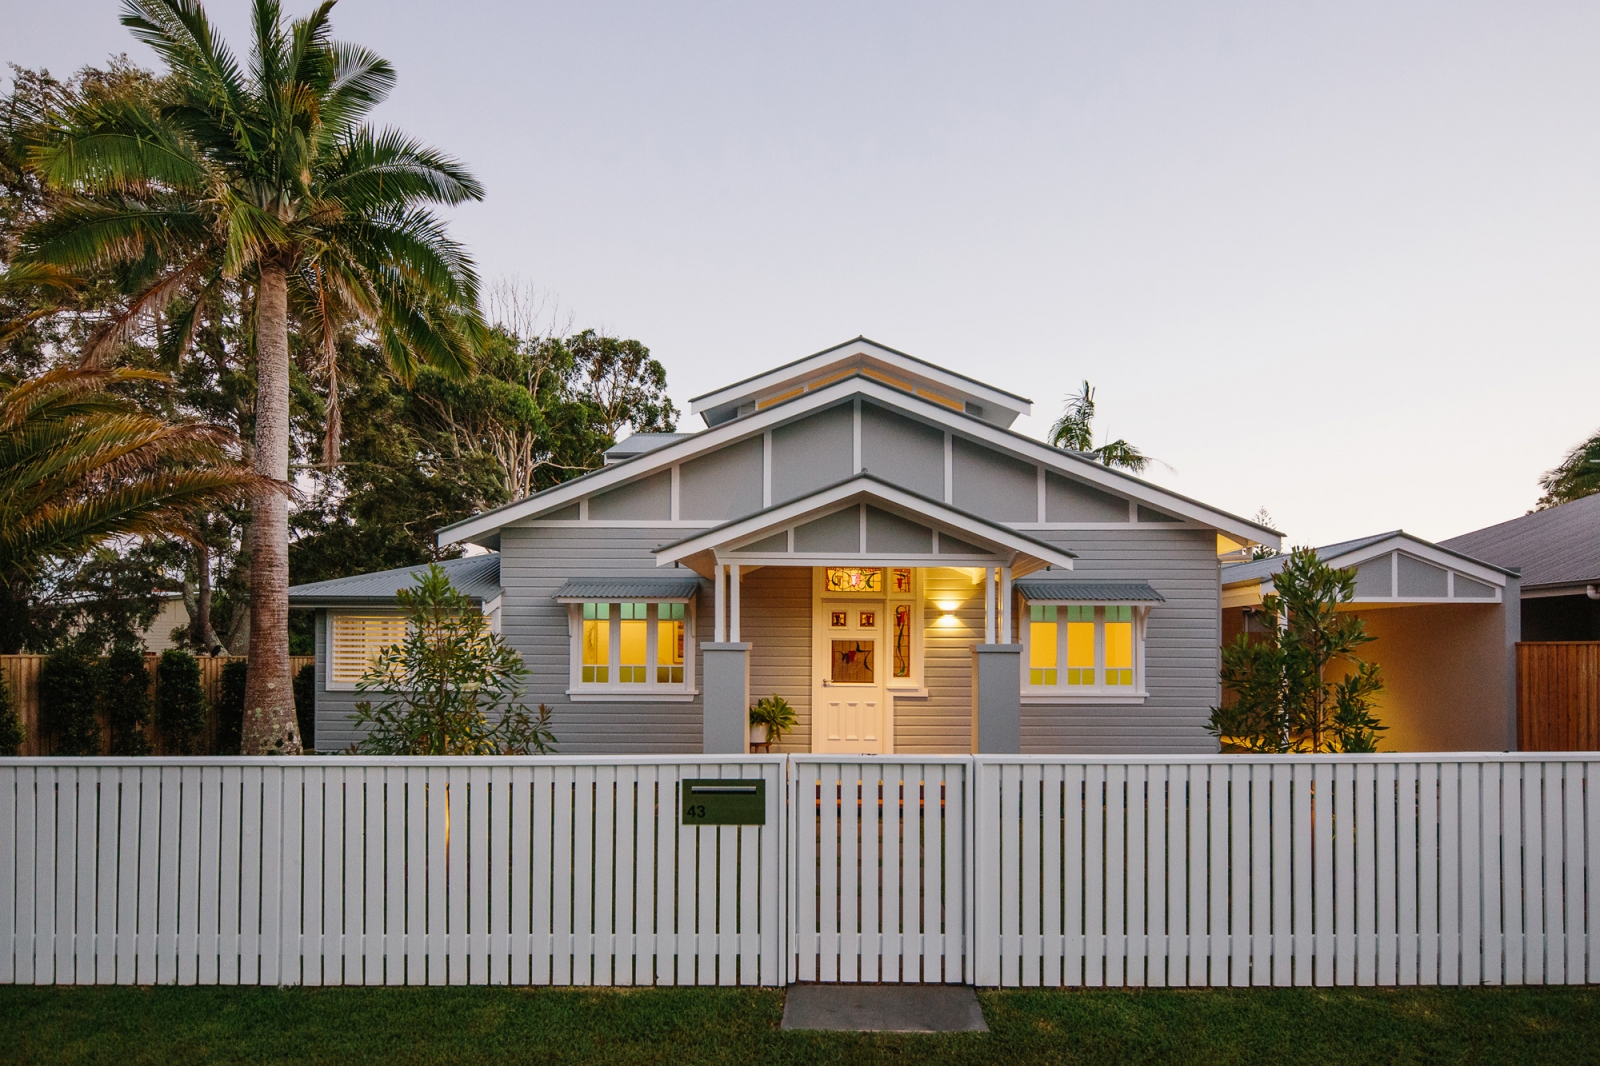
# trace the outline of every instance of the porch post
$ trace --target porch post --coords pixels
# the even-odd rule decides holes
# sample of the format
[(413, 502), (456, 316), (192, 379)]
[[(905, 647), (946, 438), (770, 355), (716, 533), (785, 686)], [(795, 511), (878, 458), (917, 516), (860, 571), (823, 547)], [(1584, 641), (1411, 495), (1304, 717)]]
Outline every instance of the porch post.
[(998, 644), (1009, 644), (1013, 643), (1011, 575), (1011, 568), (1007, 566), (1000, 568), (1000, 586), (999, 591), (1001, 602), (1001, 623)]
[(985, 597), (985, 619), (984, 642), (987, 646), (995, 644), (995, 577), (992, 568), (985, 566), (984, 571)]
[(729, 568), (729, 603), (728, 638), (730, 642), (740, 642), (740, 564), (732, 564)]
[(713, 642), (718, 643), (726, 643), (726, 598), (725, 564), (715, 563), (713, 572), (714, 592), (714, 630)]

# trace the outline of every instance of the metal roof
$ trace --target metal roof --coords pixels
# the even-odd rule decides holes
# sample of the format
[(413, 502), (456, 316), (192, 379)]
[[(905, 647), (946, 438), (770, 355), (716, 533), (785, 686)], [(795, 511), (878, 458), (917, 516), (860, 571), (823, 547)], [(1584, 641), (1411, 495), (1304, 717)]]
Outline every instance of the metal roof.
[(569, 579), (554, 595), (554, 599), (564, 602), (619, 600), (644, 600), (661, 601), (688, 600), (698, 596), (702, 581), (696, 576), (684, 577), (645, 577), (579, 578)]
[(694, 435), (690, 433), (635, 433), (617, 443), (605, 452), (604, 456), (608, 461), (613, 463), (637, 456)]
[[(417, 576), (427, 571), (427, 563), (413, 566), (293, 586), (288, 591), (290, 606), (301, 607), (353, 605), (375, 605), (392, 602), (396, 593), (417, 584)], [(440, 565), (446, 572), (457, 590), (477, 601), (491, 600), (500, 594), (499, 570), (500, 558), (496, 552), (441, 561)]]
[(1600, 495), (1594, 495), (1474, 531), (1441, 542), (1442, 546), (1468, 554), (1501, 567), (1521, 569), (1522, 590), (1563, 585), (1584, 585), (1600, 581)]
[(1012, 587), (1029, 600), (1056, 600), (1104, 603), (1137, 602), (1165, 602), (1164, 597), (1145, 582), (1112, 582), (1088, 580), (1069, 580), (1030, 577), (1014, 581)]

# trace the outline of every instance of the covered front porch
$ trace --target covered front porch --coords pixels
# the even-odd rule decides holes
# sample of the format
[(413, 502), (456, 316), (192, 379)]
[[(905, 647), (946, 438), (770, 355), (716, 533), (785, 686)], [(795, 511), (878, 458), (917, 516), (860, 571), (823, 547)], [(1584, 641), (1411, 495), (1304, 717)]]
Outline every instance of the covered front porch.
[(1022, 646), (1013, 612), (1012, 580), (1047, 568), (1071, 570), (1071, 552), (864, 475), (656, 550), (658, 565), (688, 567), (712, 582), (710, 640), (700, 646), (704, 752), (726, 754), (748, 751), (748, 707), (765, 696), (780, 695), (796, 708), (798, 723), (779, 749), (831, 753), (1011, 753), (1021, 751)]

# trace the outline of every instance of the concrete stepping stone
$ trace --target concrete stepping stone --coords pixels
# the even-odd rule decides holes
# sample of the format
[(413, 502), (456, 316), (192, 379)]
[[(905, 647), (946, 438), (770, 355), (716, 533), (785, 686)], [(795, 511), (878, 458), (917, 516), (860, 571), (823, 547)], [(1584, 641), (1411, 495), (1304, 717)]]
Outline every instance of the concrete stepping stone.
[(891, 1032), (988, 1032), (988, 1028), (972, 986), (911, 984), (796, 984), (788, 986), (781, 1028), (800, 1030)]

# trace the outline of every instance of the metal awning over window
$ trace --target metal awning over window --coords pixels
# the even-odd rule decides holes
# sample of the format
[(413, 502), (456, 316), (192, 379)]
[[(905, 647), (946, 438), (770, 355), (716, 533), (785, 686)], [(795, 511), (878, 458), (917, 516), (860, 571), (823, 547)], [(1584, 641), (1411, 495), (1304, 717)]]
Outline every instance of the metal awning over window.
[(1066, 580), (1043, 578), (1025, 578), (1013, 582), (1013, 588), (1025, 598), (1034, 602), (1114, 604), (1164, 602), (1164, 597), (1145, 582), (1108, 582), (1084, 580)]
[(681, 577), (578, 578), (570, 579), (555, 593), (554, 600), (563, 603), (618, 601), (687, 602), (699, 596), (701, 582), (697, 576)]

